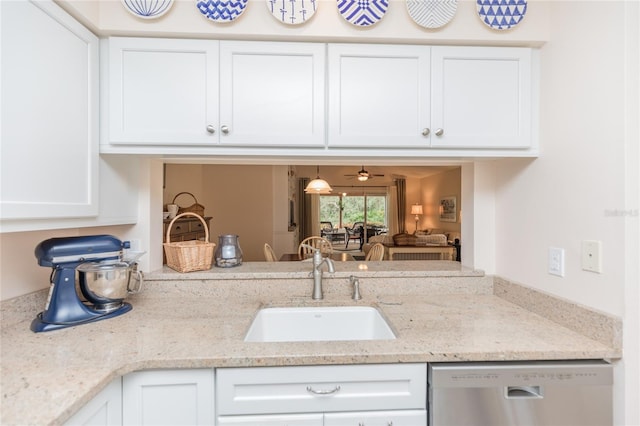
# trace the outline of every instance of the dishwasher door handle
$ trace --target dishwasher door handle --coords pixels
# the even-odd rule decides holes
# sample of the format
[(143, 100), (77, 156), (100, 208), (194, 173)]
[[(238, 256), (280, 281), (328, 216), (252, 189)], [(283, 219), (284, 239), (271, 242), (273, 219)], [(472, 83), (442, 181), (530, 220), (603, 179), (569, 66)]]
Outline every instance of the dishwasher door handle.
[(540, 386), (506, 386), (504, 393), (505, 399), (543, 399), (542, 389)]

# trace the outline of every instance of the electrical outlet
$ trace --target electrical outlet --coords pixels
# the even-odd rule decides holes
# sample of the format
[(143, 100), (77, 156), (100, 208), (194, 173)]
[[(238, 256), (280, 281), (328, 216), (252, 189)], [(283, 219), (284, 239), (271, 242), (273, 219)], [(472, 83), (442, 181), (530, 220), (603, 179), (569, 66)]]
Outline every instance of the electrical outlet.
[(548, 253), (548, 273), (556, 276), (564, 277), (564, 249), (560, 248), (550, 247)]
[(598, 273), (602, 273), (602, 263), (601, 259), (602, 255), (602, 246), (601, 241), (582, 241), (582, 269), (586, 271), (594, 272)]

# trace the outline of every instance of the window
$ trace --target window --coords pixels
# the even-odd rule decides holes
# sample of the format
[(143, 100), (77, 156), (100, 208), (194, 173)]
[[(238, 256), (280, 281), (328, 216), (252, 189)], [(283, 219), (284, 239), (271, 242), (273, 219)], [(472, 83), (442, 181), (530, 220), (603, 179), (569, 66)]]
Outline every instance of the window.
[(320, 195), (320, 221), (325, 222), (331, 222), (335, 228), (352, 227), (354, 223), (359, 222), (365, 223), (369, 226), (375, 226), (386, 227), (387, 223), (387, 199), (386, 195), (367, 194), (363, 195), (348, 195), (343, 193), (339, 195)]

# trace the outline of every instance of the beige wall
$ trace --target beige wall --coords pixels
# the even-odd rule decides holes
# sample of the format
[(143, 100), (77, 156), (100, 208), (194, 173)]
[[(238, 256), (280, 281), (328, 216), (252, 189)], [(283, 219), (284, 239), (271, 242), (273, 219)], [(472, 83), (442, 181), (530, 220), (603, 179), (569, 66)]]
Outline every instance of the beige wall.
[[(421, 180), (421, 200), (424, 214), (421, 218), (419, 225), (419, 229), (440, 229), (446, 232), (460, 232), (461, 228), (461, 210), (463, 206), (463, 201), (461, 195), (461, 169), (456, 169), (430, 176)], [(440, 198), (451, 196), (456, 197), (457, 209), (457, 217), (455, 222), (449, 222), (441, 221), (439, 215)]]
[[(212, 217), (210, 224), (210, 240), (217, 243), (219, 234), (235, 234), (240, 236), (240, 244), (243, 250), (243, 260), (248, 261), (264, 261), (262, 248), (265, 242), (273, 245), (274, 228), (273, 223), (273, 210), (274, 189), (272, 184), (273, 166), (252, 166), (168, 164), (166, 168), (166, 186), (164, 190), (164, 204), (170, 203), (179, 192), (191, 192), (205, 208), (205, 215)], [(185, 208), (194, 203), (193, 199), (187, 195), (182, 195), (175, 201)], [(281, 189), (286, 192), (287, 188)]]

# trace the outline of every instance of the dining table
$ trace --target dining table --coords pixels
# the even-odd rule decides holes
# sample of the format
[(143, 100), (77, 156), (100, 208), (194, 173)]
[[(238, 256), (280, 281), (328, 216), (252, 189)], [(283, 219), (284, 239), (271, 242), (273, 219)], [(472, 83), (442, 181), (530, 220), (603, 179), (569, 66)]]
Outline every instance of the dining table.
[[(306, 256), (299, 253), (284, 253), (279, 259), (279, 261), (302, 261), (307, 259), (311, 259), (311, 255)], [(328, 257), (335, 261), (355, 261), (356, 259), (352, 254), (344, 252), (332, 252)]]

